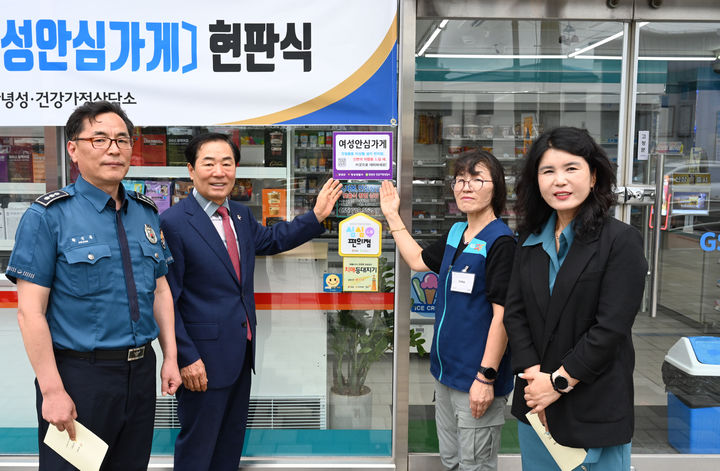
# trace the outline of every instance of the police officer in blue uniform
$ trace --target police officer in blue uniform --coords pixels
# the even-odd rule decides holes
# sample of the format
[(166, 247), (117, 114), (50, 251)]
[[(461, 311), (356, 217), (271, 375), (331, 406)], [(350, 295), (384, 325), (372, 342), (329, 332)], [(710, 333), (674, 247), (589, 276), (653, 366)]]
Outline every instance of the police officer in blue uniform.
[(44, 444), (43, 439), (50, 424), (75, 437), (74, 418), (110, 445), (101, 469), (106, 470), (146, 470), (151, 450), (156, 394), (155, 356), (150, 342), (158, 336), (163, 353), (161, 376), (163, 394), (173, 394), (181, 382), (177, 364), (172, 297), (165, 276), (171, 257), (159, 228), (157, 209), (152, 200), (141, 194), (124, 190), (121, 182), (128, 170), (132, 151), (132, 124), (120, 106), (106, 101), (84, 104), (73, 112), (66, 125), (67, 151), (81, 173), (76, 183), (38, 198), (21, 219), (7, 272), (7, 277), (18, 285), (18, 319), (26, 350), (36, 376), (40, 470), (69, 470), (76, 469)]

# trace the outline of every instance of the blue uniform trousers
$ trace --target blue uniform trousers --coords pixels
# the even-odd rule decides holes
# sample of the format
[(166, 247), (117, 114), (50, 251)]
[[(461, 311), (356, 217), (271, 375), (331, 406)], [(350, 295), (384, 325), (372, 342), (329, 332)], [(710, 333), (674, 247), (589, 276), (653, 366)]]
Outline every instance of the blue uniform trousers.
[[(144, 358), (129, 362), (125, 360), (92, 360), (56, 355), (56, 363), (66, 391), (74, 402), (78, 415), (77, 420), (110, 445), (100, 471), (146, 471), (151, 451), (156, 399), (156, 360), (153, 348), (146, 348)], [(36, 380), (36, 402), (39, 426), (39, 471), (75, 471), (76, 469), (42, 442), (50, 424), (42, 419), (42, 397)]]
[[(246, 429), (251, 383), (251, 370), (252, 344), (248, 341), (244, 364), (237, 380), (230, 386), (218, 389), (209, 389), (204, 392), (195, 392), (182, 387), (177, 391), (178, 405), (178, 416), (182, 426), (175, 445), (174, 471), (237, 471), (242, 453)], [(207, 378), (210, 383), (213, 378)]]
[[(520, 445), (523, 471), (561, 471), (555, 462), (551, 455), (532, 427), (518, 420), (518, 434)], [(626, 444), (601, 448), (590, 448), (584, 463), (572, 471), (630, 471), (631, 443)]]

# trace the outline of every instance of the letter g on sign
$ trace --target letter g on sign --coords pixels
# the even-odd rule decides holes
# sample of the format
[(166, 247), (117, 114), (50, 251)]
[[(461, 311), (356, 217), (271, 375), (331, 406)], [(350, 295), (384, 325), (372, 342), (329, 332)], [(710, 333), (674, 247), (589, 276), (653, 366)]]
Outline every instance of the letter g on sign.
[(715, 238), (715, 233), (711, 232), (706, 232), (701, 236), (700, 241), (700, 245), (703, 251), (710, 251), (719, 250), (718, 246), (716, 236)]

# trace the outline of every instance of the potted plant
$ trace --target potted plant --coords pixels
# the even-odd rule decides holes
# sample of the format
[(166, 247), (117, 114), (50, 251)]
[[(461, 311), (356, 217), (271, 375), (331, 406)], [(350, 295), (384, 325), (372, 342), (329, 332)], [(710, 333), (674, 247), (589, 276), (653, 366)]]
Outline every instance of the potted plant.
[[(370, 388), (365, 384), (370, 367), (387, 352), (392, 350), (393, 340), (394, 310), (340, 310), (328, 314), (328, 346), (332, 356), (332, 384), (330, 390), (330, 408), (331, 428), (370, 428), (372, 398)], [(390, 292), (394, 291), (394, 270), (382, 256), (379, 260), (379, 292)], [(411, 330), (410, 342), (422, 356), (425, 352), (423, 345), (424, 341), (419, 334)]]

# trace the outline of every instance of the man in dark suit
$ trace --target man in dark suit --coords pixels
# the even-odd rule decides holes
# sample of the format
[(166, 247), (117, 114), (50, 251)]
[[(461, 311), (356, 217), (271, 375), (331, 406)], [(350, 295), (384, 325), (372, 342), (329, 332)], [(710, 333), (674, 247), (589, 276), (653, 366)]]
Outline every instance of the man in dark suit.
[(322, 222), (330, 213), (341, 193), (342, 184), (331, 179), (322, 187), (313, 210), (288, 222), (280, 222), (268, 228), (260, 225), (246, 206), (227, 199), (234, 186), (236, 167), (240, 157), (238, 148), (225, 134), (209, 133), (196, 137), (189, 143), (185, 153), (194, 188), (190, 196), (162, 214), (161, 226), (174, 260), (167, 276), (175, 304), (178, 359), (183, 385), (178, 392), (178, 412), (181, 428), (175, 447), (175, 471), (236, 470), (242, 453), (247, 418), (256, 340), (256, 320), (253, 279), (255, 255), (272, 255), (295, 247), (323, 233)]

